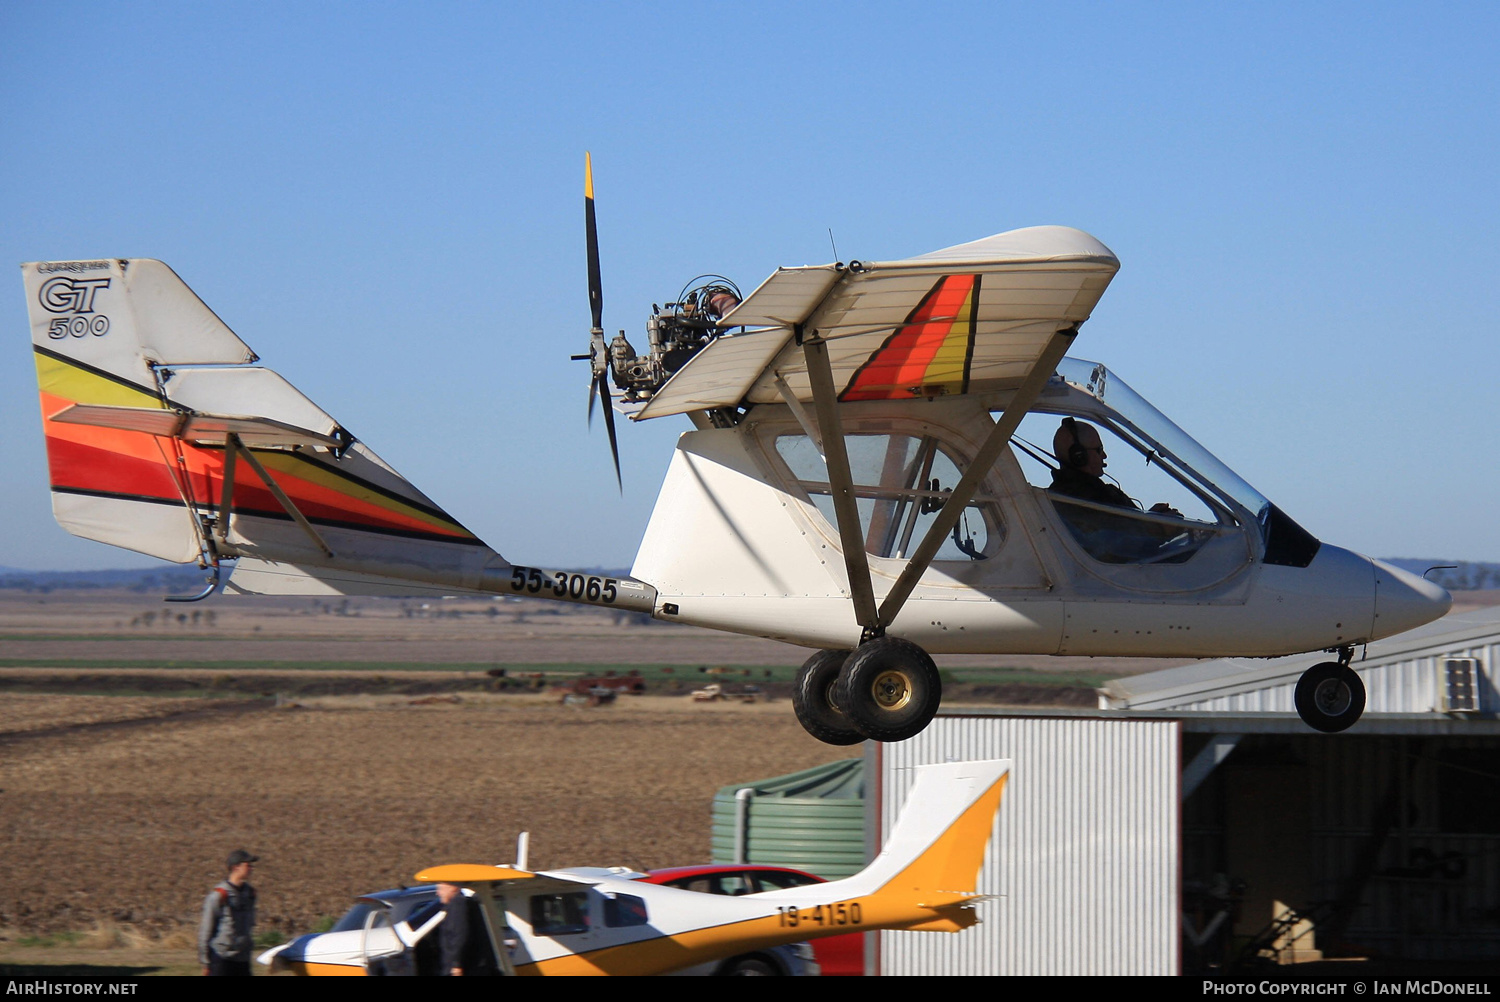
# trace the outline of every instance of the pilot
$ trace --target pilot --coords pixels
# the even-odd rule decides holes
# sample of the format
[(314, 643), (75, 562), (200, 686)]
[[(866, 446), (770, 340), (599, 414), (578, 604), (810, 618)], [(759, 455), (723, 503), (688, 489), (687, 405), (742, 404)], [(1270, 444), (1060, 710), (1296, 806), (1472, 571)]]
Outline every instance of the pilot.
[[(1131, 563), (1143, 561), (1179, 562), (1192, 554), (1184, 548), (1174, 559), (1164, 555), (1164, 547), (1186, 540), (1177, 528), (1066, 504), (1057, 509), (1074, 536), (1091, 556), (1108, 563)], [(1137, 511), (1142, 507), (1118, 487), (1105, 482), (1102, 477), (1106, 464), (1106, 455), (1099, 432), (1087, 423), (1066, 416), (1054, 436), (1054, 451), (1060, 465), (1054, 472), (1049, 492), (1101, 505)], [(1158, 503), (1150, 508), (1151, 513), (1181, 519), (1183, 514), (1165, 503)]]
[(1099, 433), (1093, 426), (1066, 416), (1053, 437), (1053, 452), (1060, 465), (1054, 472), (1049, 491), (1087, 501), (1125, 508), (1139, 509), (1139, 505), (1118, 487), (1105, 482), (1102, 478), (1106, 465), (1106, 454)]

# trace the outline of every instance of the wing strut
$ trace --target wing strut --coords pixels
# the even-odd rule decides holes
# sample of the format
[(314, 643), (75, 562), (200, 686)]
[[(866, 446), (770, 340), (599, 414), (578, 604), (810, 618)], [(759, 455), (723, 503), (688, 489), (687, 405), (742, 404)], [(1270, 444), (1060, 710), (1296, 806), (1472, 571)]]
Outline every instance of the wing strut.
[[(1038, 397), (1078, 333), (1079, 323), (1055, 332), (1046, 345), (933, 522), (880, 607), (876, 632), (881, 632), (892, 623), (922, 575), (929, 566), (988, 472), (996, 462), (1021, 420)], [(861, 544), (860, 555), (863, 564), (864, 552)], [(843, 519), (840, 512), (841, 537)]]
[(236, 465), (239, 443), (238, 435), (231, 433), (226, 435), (222, 495), (215, 534), (221, 543), (227, 545), (235, 483)]
[(821, 435), (796, 396), (779, 372), (774, 372), (775, 377), (774, 382), (783, 400), (787, 405), (804, 431), (815, 446), (821, 458), (826, 462)]
[(231, 476), (233, 472), (232, 457), (237, 453), (251, 468), (284, 510), (323, 552), (327, 558), (334, 559), (334, 553), (314, 527), (270, 476), (251, 451), (243, 446), (238, 435), (230, 433), (225, 438), (226, 458), (226, 472), (224, 498), (221, 503), (221, 535), (227, 538), (228, 528), (227, 516), (232, 498), (233, 483)]
[(872, 581), (853, 488), (845, 441), (837, 409), (837, 399), (825, 340), (815, 332), (805, 334), (800, 323), (794, 330), (803, 348), (830, 485), (856, 620), (862, 631), (862, 640), (877, 636), (883, 631), (874, 600)]

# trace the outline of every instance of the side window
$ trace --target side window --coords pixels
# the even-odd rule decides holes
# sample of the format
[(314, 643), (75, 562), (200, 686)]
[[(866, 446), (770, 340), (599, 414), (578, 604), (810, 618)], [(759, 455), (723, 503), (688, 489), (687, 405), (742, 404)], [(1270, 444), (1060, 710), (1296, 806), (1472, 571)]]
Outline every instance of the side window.
[(756, 893), (758, 889), (753, 885), (749, 875), (741, 873), (727, 873), (716, 876), (713, 893), (734, 896)]
[(756, 875), (762, 891), (777, 889), (783, 889), (810, 885), (821, 882), (814, 878), (798, 874), (778, 872), (761, 872)]
[(531, 900), (531, 924), (534, 932), (540, 935), (558, 935), (588, 932), (587, 904), (588, 892), (571, 893), (533, 896)]
[[(1218, 515), (1197, 493), (1167, 470), (1160, 457), (1144, 451), (1101, 421), (1079, 418), (1070, 423), (1062, 415), (1033, 413), (1024, 418), (1012, 441), (1013, 451), (1030, 485), (1043, 491), (1076, 542), (1091, 556), (1103, 563), (1185, 563), (1221, 529)], [(1073, 439), (1075, 429), (1082, 442)]]
[(644, 925), (648, 923), (648, 915), (646, 903), (641, 897), (625, 894), (617, 894), (612, 897), (606, 897), (604, 905), (604, 924), (609, 927), (624, 927)]
[[(916, 547), (962, 474), (958, 465), (934, 437), (897, 434), (849, 434), (845, 439), (867, 553), (880, 557), (906, 558)], [(1004, 538), (996, 504), (987, 496), (977, 495), (937, 554), (936, 560), (982, 560), (995, 550)], [(826, 465), (814, 442), (805, 434), (786, 434), (776, 438), (776, 451), (831, 526), (837, 525)]]

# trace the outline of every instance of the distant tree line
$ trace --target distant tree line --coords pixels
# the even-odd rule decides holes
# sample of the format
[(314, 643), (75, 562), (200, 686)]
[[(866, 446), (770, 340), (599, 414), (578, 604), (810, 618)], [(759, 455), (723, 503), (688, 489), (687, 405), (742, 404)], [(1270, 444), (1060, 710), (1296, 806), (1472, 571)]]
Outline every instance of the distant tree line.
[(0, 570), (0, 588), (45, 594), (57, 590), (120, 589), (136, 592), (178, 593), (201, 590), (205, 582), (205, 572), (194, 565), (174, 565), (160, 568), (124, 570), (72, 571), (44, 571)]
[(1500, 588), (1500, 563), (1468, 561), (1445, 559), (1383, 558), (1386, 562), (1415, 574), (1422, 575), (1431, 568), (1442, 566), (1442, 569), (1432, 570), (1425, 577), (1449, 590), (1484, 590)]

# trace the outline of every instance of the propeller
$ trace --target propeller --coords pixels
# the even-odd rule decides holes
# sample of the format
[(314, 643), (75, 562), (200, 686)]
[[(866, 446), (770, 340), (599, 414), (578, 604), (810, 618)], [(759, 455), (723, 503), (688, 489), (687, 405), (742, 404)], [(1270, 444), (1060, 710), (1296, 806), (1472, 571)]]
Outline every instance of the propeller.
[(609, 382), (609, 353), (602, 326), (602, 289), (591, 161), (591, 155), (586, 152), (585, 189), (585, 213), (588, 275), (588, 290), (592, 320), (589, 358), (592, 368), (588, 406), (588, 420), (591, 428), (596, 391), (602, 398), (603, 412), (617, 480), (617, 486), (623, 491), (617, 439)]

